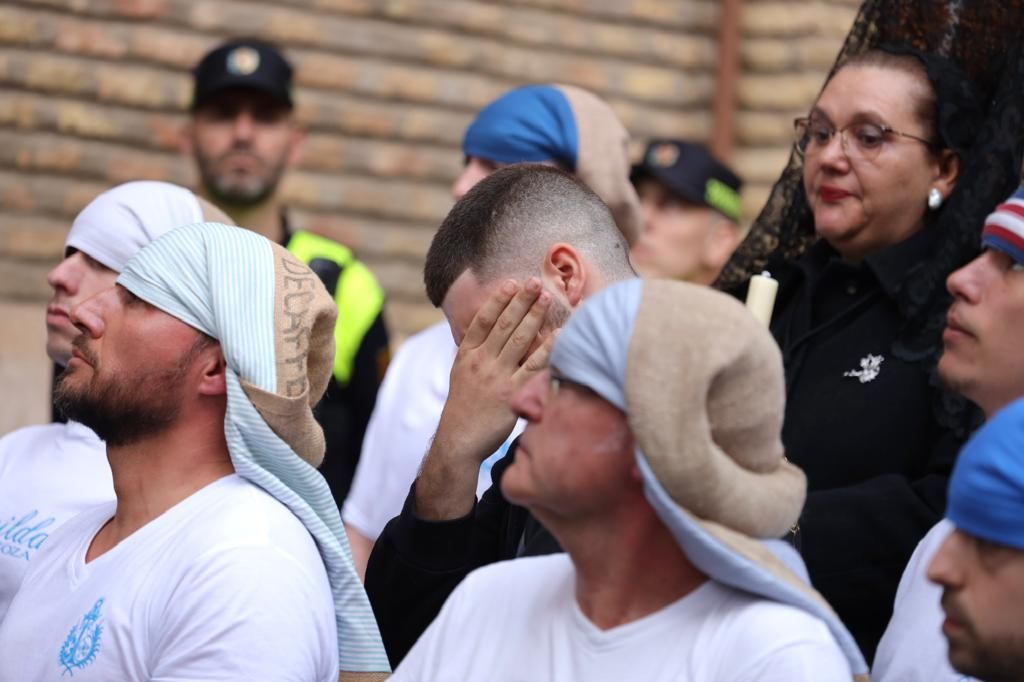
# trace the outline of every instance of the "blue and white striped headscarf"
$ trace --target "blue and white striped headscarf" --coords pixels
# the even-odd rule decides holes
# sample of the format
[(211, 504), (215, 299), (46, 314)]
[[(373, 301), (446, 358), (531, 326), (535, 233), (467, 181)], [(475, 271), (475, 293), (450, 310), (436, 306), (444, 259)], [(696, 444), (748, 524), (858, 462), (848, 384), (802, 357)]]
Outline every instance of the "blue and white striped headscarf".
[(216, 223), (202, 223), (179, 228), (145, 247), (126, 265), (117, 282), (145, 301), (219, 341), (227, 367), (227, 403), (225, 433), (232, 463), (239, 475), (266, 490), (295, 514), (314, 538), (326, 568), (335, 602), (340, 669), (349, 672), (384, 672), (390, 669), (371, 607), (355, 571), (337, 507), (323, 477), (315, 470), (325, 451), (322, 431), (313, 418), (312, 408), (325, 391), (330, 375), (334, 349), (333, 332), (337, 310), (317, 276), (284, 248), (248, 230)]

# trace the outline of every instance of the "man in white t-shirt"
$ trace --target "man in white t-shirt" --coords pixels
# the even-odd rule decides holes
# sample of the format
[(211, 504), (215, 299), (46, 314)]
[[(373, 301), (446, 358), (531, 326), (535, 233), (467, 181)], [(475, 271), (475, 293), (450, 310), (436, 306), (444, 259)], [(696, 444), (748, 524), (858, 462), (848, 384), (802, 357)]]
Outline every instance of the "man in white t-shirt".
[(330, 682), (356, 672), (363, 679), (383, 679), (388, 669), (379, 635), (347, 550), (339, 516), (325, 481), (315, 469), (324, 452), (324, 439), (311, 411), (330, 379), (336, 307), (315, 274), (283, 248), (250, 231), (218, 223), (201, 223), (177, 228), (138, 252), (119, 274), (116, 284), (73, 308), (69, 317), (82, 332), (73, 342), (71, 358), (58, 386), (58, 403), (69, 417), (93, 429), (105, 441), (117, 500), (82, 513), (53, 534), (31, 566), (0, 628), (0, 680), (7, 682), (73, 677), (77, 680), (282, 680)]
[[(452, 196), (458, 201), (478, 182), (501, 167), (520, 162), (545, 163), (573, 173), (608, 204), (619, 230), (632, 242), (641, 228), (640, 205), (629, 179), (628, 134), (609, 106), (591, 93), (574, 87), (557, 85), (530, 85), (510, 90), (483, 108), (465, 131), (462, 148), (467, 163), (452, 185)], [(358, 567), (364, 571), (369, 552), (388, 521), (399, 513), (437, 428), (448, 393), (448, 380), (456, 350), (447, 322), (441, 321), (404, 341), (389, 366), (368, 425), (357, 471), (342, 512)], [(479, 467), (477, 491), (481, 494), (491, 483), (491, 465), (505, 453), (521, 426)]]
[[(1024, 190), (1023, 186), (988, 216), (983, 227), (982, 241), (986, 251), (948, 277), (947, 287), (954, 298), (943, 335), (944, 352), (938, 365), (939, 375), (945, 383), (977, 404), (989, 418), (1024, 392), (1024, 362), (1020, 361), (1019, 344), (1024, 335)], [(926, 571), (936, 552), (953, 530), (953, 525), (944, 518), (922, 539), (908, 563), (897, 590), (892, 617), (876, 652), (872, 676), (877, 682), (959, 682), (966, 678), (950, 666), (947, 655), (948, 647), (941, 630), (944, 617), (940, 604), (941, 587), (927, 580)]]
[[(104, 444), (90, 429), (74, 421), (21, 428), (0, 439), (0, 618), (1, 622), (27, 568), (56, 529), (80, 511), (115, 498)], [(218, 209), (186, 189), (164, 182), (128, 182), (99, 195), (75, 219), (65, 242), (64, 259), (48, 274), (47, 281), (54, 291), (46, 313), (48, 357), (63, 368), (70, 360), (72, 339), (79, 333), (69, 318), (71, 309), (100, 291), (109, 288), (132, 255), (155, 238), (178, 226), (206, 219), (227, 219)]]
[[(720, 292), (681, 282), (633, 279), (612, 284), (586, 300), (559, 332), (551, 352), (549, 369), (532, 376), (511, 398), (512, 408), (529, 423), (500, 482), (505, 498), (526, 508), (554, 534), (567, 553), (494, 563), (467, 576), (396, 671), (394, 680), (648, 680), (822, 682), (849, 681), (867, 670), (854, 641), (822, 598), (798, 575), (800, 562), (792, 548), (778, 540), (797, 520), (807, 491), (804, 474), (785, 460), (780, 437), (784, 407), (784, 380), (780, 354), (768, 331), (740, 303)], [(488, 334), (486, 321), (503, 316), (501, 301), (487, 300), (465, 334), (471, 345)]]
[(936, 552), (927, 569), (927, 576), (942, 588), (941, 604), (945, 618), (940, 628), (948, 643), (948, 660), (954, 669), (967, 678), (993, 682), (1024, 682), (1024, 548), (1024, 399), (1017, 399), (991, 417), (961, 450), (950, 481), (946, 518), (953, 528)]
[[(548, 533), (524, 533), (528, 515), (485, 493), (477, 503), (480, 466), (515, 433), (517, 419), (507, 404), (511, 389), (544, 366), (551, 336), (580, 302), (612, 281), (636, 277), (628, 261), (628, 247), (606, 204), (577, 178), (545, 164), (517, 164), (498, 170), (475, 185), (453, 208), (437, 230), (425, 260), (424, 277), (429, 299), (446, 313), (448, 335), (459, 343), (440, 423), (398, 518), (389, 523), (376, 543), (368, 563), (365, 582), (392, 665), (396, 665), (437, 614), (449, 592), (473, 567), (522, 553), (561, 551)], [(464, 342), (471, 318), (490, 296), (509, 302), (509, 312), (485, 339)], [(491, 477), (496, 481), (511, 455), (505, 454), (492, 466)]]

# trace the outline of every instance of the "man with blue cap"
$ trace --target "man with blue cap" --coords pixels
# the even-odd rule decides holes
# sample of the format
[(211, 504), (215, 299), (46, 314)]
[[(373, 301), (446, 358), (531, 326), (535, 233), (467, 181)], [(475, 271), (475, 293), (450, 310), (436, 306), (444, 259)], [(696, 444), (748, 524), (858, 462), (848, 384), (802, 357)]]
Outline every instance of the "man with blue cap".
[[(84, 509), (115, 498), (104, 442), (89, 428), (74, 420), (21, 428), (0, 439), (0, 622), (3, 618), (26, 571), (59, 526)], [(65, 241), (64, 258), (46, 277), (54, 292), (46, 312), (46, 353), (59, 369), (71, 360), (73, 339), (80, 333), (70, 318), (72, 308), (112, 285), (134, 253), (171, 229), (206, 219), (230, 221), (218, 208), (184, 188), (166, 182), (138, 181), (125, 183), (99, 194), (75, 218)]]
[[(548, 369), (533, 376), (512, 397), (513, 410), (529, 422), (500, 484), (506, 498), (525, 507), (554, 534), (567, 553), (496, 563), (468, 575), (395, 673), (394, 680), (473, 679), (512, 680), (656, 680), (831, 682), (865, 679), (866, 665), (853, 640), (824, 600), (800, 576), (802, 565), (792, 548), (778, 540), (800, 515), (806, 491), (805, 475), (785, 460), (781, 440), (785, 388), (780, 353), (767, 329), (736, 300), (696, 284), (633, 279), (609, 285), (582, 304), (556, 337)], [(498, 306), (488, 302), (480, 314), (499, 315)]]
[(369, 605), (351, 563), (338, 512), (324, 478), (316, 471), (326, 445), (311, 411), (330, 380), (336, 308), (316, 274), (283, 248), (252, 232), (219, 223), (200, 223), (175, 229), (143, 249), (127, 263), (114, 286), (77, 305), (69, 315), (82, 332), (73, 342), (72, 357), (58, 387), (58, 399), (69, 417), (93, 429), (105, 442), (117, 500), (83, 512), (53, 534), (40, 558), (33, 562), (0, 628), (0, 680), (14, 682), (74, 676), (78, 680), (294, 680), (381, 679), (389, 669)]
[(942, 631), (948, 643), (948, 660), (958, 672), (984, 682), (1019, 682), (1024, 679), (1024, 477), (1024, 400), (1018, 399), (990, 419), (962, 449), (951, 477), (946, 518), (955, 528), (944, 540), (928, 567), (928, 577), (942, 588), (941, 606), (945, 614)]
[[(619, 229), (629, 242), (634, 240), (641, 226), (639, 203), (629, 180), (628, 133), (608, 105), (592, 93), (570, 85), (527, 85), (509, 91), (482, 109), (467, 129), (462, 142), (466, 165), (451, 187), (454, 199), (459, 200), (478, 182), (501, 167), (524, 162), (550, 165), (575, 175), (608, 205)], [(396, 353), (381, 388), (367, 431), (363, 452), (350, 495), (344, 505), (343, 514), (358, 566), (365, 564), (371, 548), (388, 521), (399, 513), (435, 431), (449, 391), (449, 377), (456, 350), (448, 324), (444, 320), (409, 338)], [(478, 493), (489, 487), (491, 464), (507, 450), (508, 440), (478, 470)]]
[[(1020, 361), (1019, 346), (1024, 330), (1024, 190), (1022, 186), (986, 218), (982, 231), (983, 252), (947, 278), (947, 287), (953, 298), (943, 336), (944, 350), (938, 365), (939, 377), (949, 386), (977, 404), (989, 419), (1017, 398), (1024, 395), (1024, 362)], [(926, 578), (927, 568), (938, 549), (954, 529), (948, 518), (935, 525), (921, 541), (909, 561), (897, 590), (892, 617), (877, 650), (872, 678), (880, 682), (959, 682), (964, 677), (950, 666), (941, 626), (944, 617), (940, 605), (941, 589)]]

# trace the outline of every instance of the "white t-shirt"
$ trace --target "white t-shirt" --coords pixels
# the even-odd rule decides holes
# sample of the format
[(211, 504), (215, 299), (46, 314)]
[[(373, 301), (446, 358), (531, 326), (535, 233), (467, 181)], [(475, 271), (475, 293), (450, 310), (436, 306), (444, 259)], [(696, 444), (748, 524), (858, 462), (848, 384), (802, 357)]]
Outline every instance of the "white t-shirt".
[(56, 423), (19, 429), (0, 439), (0, 623), (31, 562), (59, 526), (83, 510), (114, 499), (112, 478), (104, 444), (88, 427), (73, 422), (68, 424)]
[(87, 564), (84, 556), (98, 530), (112, 517), (116, 503), (109, 503), (83, 513), (57, 531), (33, 562), (0, 630), (0, 681), (11, 682), (71, 679), (77, 682), (218, 680), (336, 682), (338, 675), (338, 655), (333, 600), (325, 569), (311, 536), (291, 512), (261, 489), (232, 474), (201, 489)]
[(954, 529), (953, 524), (944, 518), (928, 532), (917, 546), (900, 580), (894, 603), (893, 615), (877, 649), (871, 677), (874, 682), (962, 682), (975, 679), (956, 672), (948, 661), (948, 644), (941, 630), (945, 616), (940, 603), (943, 589), (926, 578), (927, 568), (941, 545)]
[[(375, 407), (365, 433), (361, 454), (352, 486), (343, 506), (342, 516), (345, 522), (370, 539), (376, 540), (388, 521), (399, 514), (435, 434), (448, 393), (451, 369), (457, 350), (448, 323), (441, 321), (408, 338), (391, 361), (377, 395)], [(526, 423), (520, 420), (512, 434), (499, 449), (484, 461), (479, 472), (477, 494), (481, 495), (491, 484), (491, 466), (506, 453), (513, 439), (521, 433)]]
[(575, 573), (569, 556), (561, 554), (496, 563), (471, 573), (452, 594), (437, 617), (400, 665), (391, 682), (418, 680), (434, 682), (463, 680), (542, 681), (586, 680), (592, 682), (634, 680), (649, 682), (849, 682), (853, 677), (846, 659), (823, 622), (795, 608), (764, 600), (709, 581), (685, 597), (641, 619), (602, 632), (583, 615), (574, 597)]

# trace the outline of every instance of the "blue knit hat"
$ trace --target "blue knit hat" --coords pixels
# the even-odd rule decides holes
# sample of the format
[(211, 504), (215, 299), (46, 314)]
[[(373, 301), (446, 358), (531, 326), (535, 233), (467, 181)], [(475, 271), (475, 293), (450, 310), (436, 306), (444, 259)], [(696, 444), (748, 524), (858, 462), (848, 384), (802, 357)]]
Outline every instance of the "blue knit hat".
[(462, 143), (466, 157), (474, 157), (505, 165), (523, 162), (556, 161), (569, 170), (607, 204), (619, 229), (631, 244), (636, 241), (642, 226), (638, 196), (629, 181), (628, 132), (609, 105), (591, 92), (574, 86), (545, 84), (524, 86), (507, 92), (483, 108), (467, 129)]
[(509, 91), (483, 108), (466, 131), (462, 148), (466, 156), (477, 157), (504, 164), (556, 160), (562, 163), (571, 171), (576, 169), (578, 141), (576, 125), (571, 107), (565, 95), (558, 88), (548, 85), (529, 85)]
[(950, 482), (946, 516), (960, 529), (973, 536), (1002, 545), (1024, 550), (1024, 399), (1019, 399), (998, 412), (977, 431), (960, 452)]

